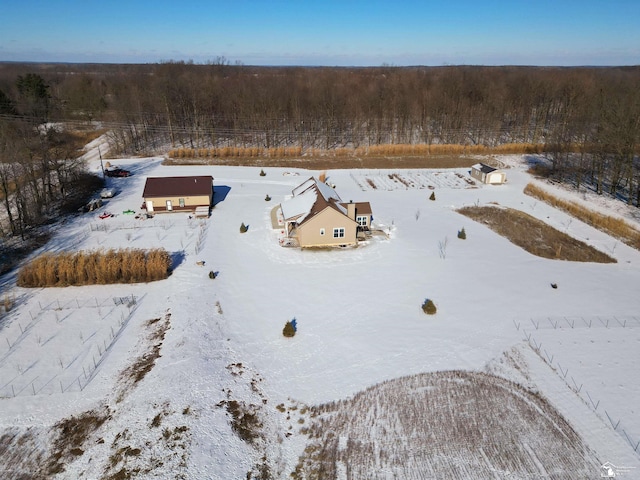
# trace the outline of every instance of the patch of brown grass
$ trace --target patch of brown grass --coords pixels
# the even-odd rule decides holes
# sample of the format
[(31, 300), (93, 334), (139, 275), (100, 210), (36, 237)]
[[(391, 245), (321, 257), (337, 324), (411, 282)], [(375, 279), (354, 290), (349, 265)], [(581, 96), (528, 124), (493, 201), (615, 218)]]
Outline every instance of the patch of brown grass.
[(640, 231), (622, 219), (606, 215), (589, 209), (577, 203), (557, 197), (541, 188), (533, 184), (529, 183), (524, 189), (524, 193), (540, 200), (552, 206), (565, 212), (587, 224), (616, 238), (631, 247), (640, 250)]
[(478, 162), (474, 155), (508, 154), (523, 153), (535, 154), (543, 152), (543, 145), (533, 144), (508, 144), (491, 147), (483, 145), (433, 145), (390, 144), (363, 147), (326, 149), (294, 147), (281, 147), (268, 149), (259, 147), (227, 147), (204, 149), (177, 148), (169, 151), (163, 163), (167, 165), (207, 165), (252, 166), (318, 169), (341, 169), (364, 168), (376, 169), (393, 168), (467, 168)]
[(615, 259), (596, 249), (566, 234), (523, 212), (513, 209), (490, 206), (472, 206), (459, 209), (458, 212), (476, 221), (484, 224), (516, 245), (530, 253), (543, 258), (583, 262), (608, 263), (616, 263)]
[(261, 430), (263, 426), (258, 414), (259, 408), (257, 405), (247, 404), (243, 401), (239, 401), (231, 399), (222, 401), (217, 404), (218, 407), (224, 407), (231, 416), (231, 428), (242, 440), (249, 444), (254, 444), (260, 439), (264, 437)]
[(150, 330), (147, 336), (146, 342), (148, 345), (144, 352), (134, 360), (131, 365), (121, 372), (119, 384), (119, 393), (117, 397), (118, 402), (122, 401), (127, 393), (136, 385), (145, 378), (155, 365), (156, 360), (161, 356), (160, 352), (166, 333), (170, 326), (170, 319), (171, 315), (168, 311), (162, 318), (158, 318), (147, 321), (146, 325)]
[(400, 169), (419, 168), (467, 168), (478, 162), (477, 158), (460, 155), (400, 156), (380, 156), (360, 157), (351, 155), (345, 156), (322, 156), (315, 152), (311, 155), (280, 158), (274, 157), (231, 157), (209, 158), (182, 158), (178, 157), (168, 158), (163, 161), (163, 165), (204, 165), (237, 166), (273, 167), (290, 168), (302, 168), (316, 170), (330, 170), (359, 168), (376, 169), (396, 168)]
[(85, 130), (69, 130), (66, 132), (68, 136), (68, 142), (74, 149), (79, 151), (84, 149), (87, 144), (99, 137), (108, 131), (104, 129), (87, 129)]
[[(198, 160), (194, 163), (210, 162), (215, 164), (236, 165), (258, 165), (288, 167), (301, 165), (294, 160), (303, 158), (306, 168), (317, 168), (308, 165), (319, 160), (324, 164), (335, 163), (342, 166), (334, 166), (330, 168), (362, 168), (363, 164), (368, 168), (377, 168), (402, 167), (395, 162), (406, 164), (403, 168), (417, 168), (423, 166), (422, 157), (463, 157), (469, 155), (512, 154), (518, 153), (527, 154), (542, 153), (544, 146), (540, 144), (514, 144), (496, 146), (449, 144), (389, 144), (355, 147), (343, 147), (330, 149), (304, 148), (299, 146), (266, 148), (262, 147), (177, 148), (168, 151), (166, 164), (190, 164), (190, 160)], [(473, 164), (472, 160), (466, 159), (464, 166), (469, 166)], [(381, 159), (384, 163), (384, 167), (375, 167)], [(434, 165), (429, 168), (445, 168), (441, 165)], [(394, 162), (391, 166), (386, 162)]]
[(529, 478), (540, 476), (540, 465), (544, 466), (546, 477), (561, 478), (570, 472), (572, 478), (587, 478), (599, 468), (600, 463), (571, 426), (543, 397), (512, 382), (495, 376), (477, 372), (447, 371), (422, 374), (390, 380), (358, 393), (347, 399), (311, 408), (318, 414), (308, 422), (308, 443), (292, 476), (296, 480), (338, 478), (341, 466), (345, 479), (381, 478), (380, 471), (387, 478), (435, 478), (442, 479)]
[(54, 442), (51, 455), (48, 460), (46, 467), (46, 473), (48, 476), (60, 473), (65, 471), (65, 464), (84, 453), (83, 446), (89, 437), (97, 430), (111, 417), (109, 407), (104, 407), (101, 411), (93, 410), (85, 412), (77, 416), (72, 416), (62, 420), (53, 427), (57, 432), (57, 437)]
[(0, 471), (2, 474), (2, 478), (19, 479), (45, 479), (46, 475), (41, 470), (45, 458), (44, 453), (39, 444), (38, 432), (31, 428), (22, 431), (17, 427), (4, 428), (0, 436)]

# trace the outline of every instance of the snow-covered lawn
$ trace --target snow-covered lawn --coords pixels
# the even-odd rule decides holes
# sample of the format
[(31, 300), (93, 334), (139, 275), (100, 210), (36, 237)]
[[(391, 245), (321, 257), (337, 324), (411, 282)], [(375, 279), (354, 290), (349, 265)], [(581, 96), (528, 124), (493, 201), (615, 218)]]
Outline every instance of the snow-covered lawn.
[(450, 170), (379, 170), (353, 171), (351, 177), (363, 191), (374, 189), (386, 190), (390, 191), (395, 190), (449, 188), (477, 188), (475, 180), (472, 179), (464, 169)]
[(0, 397), (11, 397), (31, 395), (48, 395), (70, 391), (81, 391), (89, 384), (108, 351), (125, 329), (140, 300), (134, 296), (120, 297), (87, 297), (79, 294), (78, 289), (61, 289), (55, 300), (49, 297), (34, 299), (24, 308), (19, 309), (2, 332), (6, 342), (0, 350), (0, 378), (4, 379), (0, 387)]
[[(623, 399), (640, 399), (640, 385), (633, 371), (633, 365), (637, 365), (640, 346), (640, 316), (601, 316), (582, 317), (551, 317), (531, 319), (529, 324), (523, 326), (523, 332), (534, 351), (538, 352), (542, 359), (547, 362), (584, 403), (608, 423), (635, 449), (640, 450), (640, 417), (638, 413), (638, 403), (624, 401)], [(575, 355), (578, 348), (582, 354)]]
[[(413, 374), (457, 369), (482, 371), (489, 367), (539, 390), (566, 417), (597, 456), (597, 461), (639, 468), (640, 448), (631, 446), (640, 440), (637, 407), (640, 397), (635, 369), (640, 362), (639, 325), (590, 328), (535, 328), (538, 319), (585, 318), (620, 319), (636, 317), (640, 303), (640, 253), (524, 194), (521, 190), (531, 179), (518, 157), (509, 157), (508, 184), (500, 186), (470, 185), (466, 169), (446, 171), (330, 171), (327, 176), (344, 201), (370, 201), (375, 224), (390, 236), (376, 236), (354, 248), (326, 251), (303, 251), (278, 245), (279, 230), (272, 230), (270, 211), (300, 183), (319, 172), (270, 168), (262, 178), (257, 167), (164, 167), (158, 159), (125, 159), (112, 162), (133, 172), (130, 178), (107, 179), (119, 192), (100, 209), (65, 223), (48, 246), (48, 250), (110, 248), (165, 248), (176, 257), (176, 269), (168, 280), (148, 284), (27, 290), (8, 286), (4, 294), (16, 297), (15, 306), (0, 321), (0, 427), (50, 426), (62, 418), (107, 403), (115, 410), (99, 435), (104, 440), (67, 468), (60, 478), (99, 478), (105, 471), (111, 445), (141, 448), (139, 455), (127, 460), (129, 466), (152, 465), (163, 438), (162, 427), (187, 433), (186, 459), (153, 467), (153, 474), (161, 477), (177, 467), (185, 478), (244, 478), (262, 455), (233, 434), (220, 402), (235, 399), (261, 406), (269, 458), (278, 478), (289, 476), (306, 444), (296, 424), (286, 436), (278, 430), (289, 425), (275, 405), (295, 402), (310, 405), (347, 398), (379, 382)], [(581, 264), (542, 259), (530, 255), (487, 228), (455, 212), (457, 207), (492, 203), (518, 208), (617, 258), (617, 264)], [(139, 219), (121, 212), (140, 209), (145, 176), (198, 175), (213, 174), (215, 188), (227, 194), (205, 221), (179, 213)], [(120, 375), (140, 352), (148, 321), (169, 313), (170, 321), (155, 368), (119, 402), (113, 396)], [(494, 366), (513, 348), (521, 352), (528, 379), (513, 365)], [(289, 340), (282, 335), (284, 323), (296, 317), (298, 334)], [(420, 308), (425, 298), (433, 299), (439, 312), (427, 317)], [(101, 220), (97, 215), (106, 209), (118, 216)], [(245, 234), (238, 232), (241, 222), (250, 227)], [(467, 240), (455, 237), (464, 226)], [(215, 281), (208, 278), (209, 271), (220, 272)], [(582, 389), (574, 393), (572, 377)], [(539, 356), (532, 348), (542, 343)], [(433, 190), (438, 200), (428, 200)]]

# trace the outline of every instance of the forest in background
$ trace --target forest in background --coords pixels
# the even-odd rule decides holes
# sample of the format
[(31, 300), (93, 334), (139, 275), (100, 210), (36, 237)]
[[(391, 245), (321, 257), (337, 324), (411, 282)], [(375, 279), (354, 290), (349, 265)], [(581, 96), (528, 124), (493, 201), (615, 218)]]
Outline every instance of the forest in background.
[(231, 155), (252, 158), (296, 155), (302, 159), (338, 151), (343, 155), (429, 155), (431, 147), (457, 146), (461, 152), (497, 151), (542, 152), (550, 161), (546, 174), (620, 198), (631, 205), (640, 206), (640, 167), (637, 156), (640, 143), (640, 67), (492, 67), (470, 66), (419, 67), (256, 67), (230, 64), (222, 58), (206, 64), (177, 62), (137, 65), (105, 64), (42, 64), (0, 63), (0, 201), (8, 220), (2, 224), (2, 236), (22, 234), (51, 217), (53, 206), (67, 205), (70, 210), (81, 201), (77, 186), (85, 181), (83, 166), (76, 161), (83, 130), (107, 131), (112, 155), (182, 154), (186, 157)]

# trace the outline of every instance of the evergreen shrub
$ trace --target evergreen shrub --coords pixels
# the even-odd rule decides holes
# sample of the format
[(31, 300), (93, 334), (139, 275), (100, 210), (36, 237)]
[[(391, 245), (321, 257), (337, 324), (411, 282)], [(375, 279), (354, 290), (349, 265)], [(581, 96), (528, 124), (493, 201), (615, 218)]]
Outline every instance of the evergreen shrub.
[(435, 305), (431, 299), (425, 299), (424, 303), (422, 304), (422, 308), (423, 312), (429, 315), (433, 315), (436, 313), (437, 309)]
[(283, 329), (283, 336), (287, 337), (291, 337), (295, 336), (296, 330), (292, 322), (288, 321), (285, 325)]

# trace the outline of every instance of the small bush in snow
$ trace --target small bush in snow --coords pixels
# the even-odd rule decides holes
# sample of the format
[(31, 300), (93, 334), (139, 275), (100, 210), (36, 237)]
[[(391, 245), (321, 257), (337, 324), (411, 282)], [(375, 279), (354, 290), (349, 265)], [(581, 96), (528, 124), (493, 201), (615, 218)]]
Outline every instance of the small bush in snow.
[(209, 278), (211, 279), (215, 279), (217, 275), (217, 273), (213, 271), (210, 271), (209, 274)]
[(458, 232), (457, 238), (458, 237), (460, 239), (466, 239), (466, 233), (464, 227)]
[(259, 175), (262, 176), (266, 176), (266, 174), (262, 168)]
[(429, 198), (430, 200), (435, 201), (436, 199), (435, 192), (432, 192)]
[(246, 226), (243, 222), (240, 227), (240, 233), (246, 233), (248, 230), (248, 226)]
[(5, 312), (9, 312), (13, 307), (15, 302), (15, 298), (14, 297), (10, 297), (6, 295), (5, 294), (3, 303), (4, 309)]
[(432, 300), (428, 299), (425, 299), (424, 303), (422, 304), (422, 308), (423, 312), (429, 315), (432, 315), (436, 313), (437, 309), (435, 305)]
[(296, 330), (295, 325), (292, 321), (288, 321), (285, 325), (283, 329), (283, 336), (287, 337), (291, 337), (295, 336)]
[(267, 202), (271, 200), (271, 197), (267, 194), (265, 198), (265, 202), (266, 200)]

